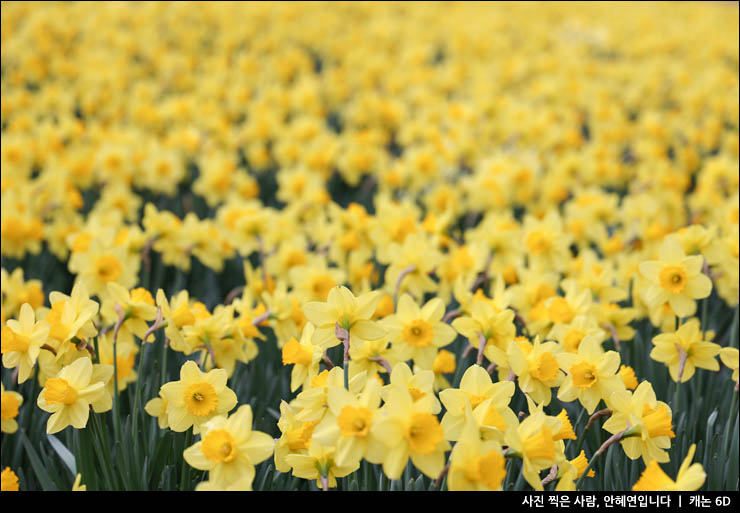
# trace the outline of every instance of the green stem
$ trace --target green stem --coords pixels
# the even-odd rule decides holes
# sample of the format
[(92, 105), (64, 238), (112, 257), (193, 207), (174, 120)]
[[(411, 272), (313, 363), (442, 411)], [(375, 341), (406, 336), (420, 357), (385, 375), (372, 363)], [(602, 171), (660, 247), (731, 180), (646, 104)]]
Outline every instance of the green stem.
[(466, 356), (465, 350), (466, 342), (463, 342), (460, 346), (456, 358), (456, 368), (450, 385), (454, 388), (459, 388), (459, 384), (463, 373), (463, 364)]
[(706, 340), (706, 333), (707, 329), (706, 327), (707, 323), (708, 307), (709, 297), (707, 297), (702, 300), (701, 329), (702, 327), (702, 340)]
[(343, 368), (344, 386), (346, 390), (349, 390), (349, 366), (348, 366), (350, 357), (349, 353), (350, 347), (350, 325), (348, 321), (344, 320), (341, 324), (338, 321), (335, 326), (335, 335), (339, 340), (343, 342), (344, 353)]
[[(575, 456), (579, 455), (586, 437), (587, 432), (591, 426), (593, 424), (602, 417), (611, 415), (611, 411), (607, 409), (605, 410), (600, 410), (594, 413), (589, 419), (583, 431), (581, 436), (578, 440)], [(584, 408), (579, 416), (577, 423), (581, 421), (580, 420), (582, 413), (586, 411)]]
[(675, 387), (673, 401), (672, 408), (673, 412), (678, 411), (678, 403), (680, 399), (680, 391), (681, 389), (680, 384), (680, 380), (679, 382), (675, 382)]
[[(29, 378), (31, 390), (29, 398), (37, 398), (39, 395), (39, 389), (40, 385), (38, 380), (39, 366), (35, 365)], [(31, 426), (33, 416), (36, 408), (30, 407), (24, 407), (19, 415), (19, 425), (24, 426)], [(14, 462), (19, 462), (23, 451), (23, 443), (16, 443), (13, 453), (12, 460)], [(4, 439), (9, 439), (10, 437), (6, 435), (2, 435)], [(3, 451), (3, 455), (8, 454)], [(27, 387), (29, 385), (23, 385)], [(21, 392), (21, 390), (16, 391)]]
[(119, 485), (118, 480), (114, 477), (115, 473), (111, 459), (110, 444), (107, 434), (107, 426), (103, 425), (104, 417), (100, 414), (93, 414), (93, 430), (91, 434), (94, 443), (97, 448), (95, 452), (98, 453), (99, 462), (102, 468), (104, 477), (109, 484), (111, 490), (119, 489)]
[(100, 363), (100, 357), (98, 340), (98, 336), (93, 337), (94, 351), (95, 349), (94, 363)]
[(592, 468), (596, 461), (596, 460), (601, 453), (598, 450), (591, 459), (588, 464), (586, 468), (576, 483), (576, 491), (580, 491), (582, 482), (584, 478), (589, 472)]
[[(584, 429), (580, 437), (578, 437), (575, 453), (571, 456), (577, 457), (581, 450), (585, 439), (586, 430)], [(581, 422), (583, 417), (586, 412), (586, 410), (584, 407), (579, 414), (576, 421), (573, 425), (575, 429)]]
[(735, 423), (735, 417), (737, 413), (738, 405), (738, 391), (739, 390), (735, 389), (732, 396), (731, 401), (732, 401), (731, 405), (730, 414), (727, 420), (725, 430), (724, 437), (723, 450), (723, 454), (728, 454), (731, 429)]
[(346, 348), (344, 352), (343, 370), (344, 388), (349, 391), (349, 369), (348, 365), (349, 361), (349, 334), (346, 343)]
[(113, 365), (114, 369), (113, 378), (114, 389), (113, 402), (114, 428), (115, 442), (120, 442), (122, 438), (121, 434), (122, 430), (121, 426), (120, 403), (118, 383), (117, 360), (117, 338), (119, 325), (117, 325), (114, 333), (113, 342)]
[[(180, 489), (182, 492), (185, 488), (189, 483), (189, 467), (183, 455)], [(185, 439), (184, 450), (188, 449), (193, 443), (193, 428), (191, 427), (186, 431), (185, 435)]]
[(407, 275), (416, 271), (416, 266), (412, 265), (409, 265), (401, 271), (396, 281), (394, 295), (393, 299), (394, 305), (394, 314), (397, 310), (398, 301), (401, 288), (401, 284), (403, 280)]
[(506, 472), (502, 488), (503, 491), (509, 491), (509, 487), (514, 485), (511, 482), (513, 466), (514, 466), (513, 459), (507, 459), (505, 465), (505, 472)]
[(148, 265), (145, 263), (143, 271), (143, 275), (141, 283), (144, 285), (147, 290), (151, 290), (151, 264), (150, 261)]
[(168, 346), (167, 337), (164, 337), (162, 348), (161, 361), (161, 366), (160, 373), (161, 371), (160, 381), (161, 385), (164, 385), (166, 381), (167, 360), (168, 352)]
[[(146, 344), (142, 341), (140, 348), (139, 361), (137, 373), (137, 380), (133, 412), (132, 413), (133, 417), (132, 422), (132, 440), (134, 449), (138, 449), (138, 431), (137, 433), (139, 414), (140, 416), (141, 390), (143, 384), (142, 373), (144, 355), (146, 348)], [(137, 450), (135, 452), (137, 461), (142, 451)], [(139, 460), (137, 463), (141, 463)]]
[(516, 479), (514, 487), (514, 491), (523, 491), (524, 489), (525, 483), (525, 479), (523, 475), (523, 467)]
[(590, 460), (587, 466), (576, 483), (576, 490), (580, 490), (582, 482), (595, 463), (599, 456), (607, 451), (610, 446), (625, 438), (638, 435), (639, 431), (634, 428), (621, 431), (613, 435), (602, 444)]

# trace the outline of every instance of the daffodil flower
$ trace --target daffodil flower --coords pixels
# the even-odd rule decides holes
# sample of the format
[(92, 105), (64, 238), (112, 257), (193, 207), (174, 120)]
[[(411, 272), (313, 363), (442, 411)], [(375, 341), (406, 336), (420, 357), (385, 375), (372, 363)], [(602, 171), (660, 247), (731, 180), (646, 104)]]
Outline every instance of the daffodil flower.
[(253, 419), (251, 407), (247, 404), (241, 406), (232, 416), (218, 415), (201, 426), (201, 440), (184, 451), (184, 457), (189, 465), (200, 470), (209, 470), (209, 483), (224, 489), (238, 482), (242, 488), (249, 490), (255, 475), (255, 466), (273, 454), (274, 441), (270, 435), (252, 429)]
[(0, 385), (1, 390), (0, 399), (0, 403), (2, 407), (1, 422), (1, 430), (3, 433), (12, 434), (16, 432), (18, 428), (18, 422), (15, 420), (18, 415), (20, 406), (23, 404), (23, 396), (17, 392), (13, 391), (6, 391), (4, 386)]
[(556, 435), (561, 431), (562, 423), (555, 417), (549, 417), (540, 409), (533, 412), (518, 425), (508, 429), (505, 436), (505, 442), (509, 449), (519, 456), (523, 462), (522, 473), (527, 482), (536, 490), (544, 490), (539, 476), (540, 472), (556, 463), (559, 451), (556, 442)]
[(463, 375), (458, 389), (449, 388), (440, 392), (439, 397), (446, 410), (441, 422), (444, 429), (446, 438), (453, 441), (457, 440), (465, 423), (466, 404), (470, 404), (474, 412), (481, 403), (491, 398), (491, 402), (484, 412), (488, 416), (494, 415), (494, 412), (489, 412), (490, 407), (494, 409), (496, 418), (485, 424), (506, 428), (507, 424), (507, 414), (508, 406), (516, 388), (513, 382), (507, 381), (493, 383), (489, 374), (481, 367), (475, 364), (467, 369)]
[(674, 237), (666, 237), (660, 247), (658, 260), (642, 262), (639, 267), (640, 273), (651, 283), (645, 292), (645, 301), (650, 307), (660, 306), (667, 302), (678, 317), (687, 317), (693, 315), (696, 310), (695, 299), (706, 298), (712, 291), (712, 281), (701, 271), (705, 259), (700, 255), (686, 256), (680, 242)]
[(422, 307), (418, 306), (408, 294), (403, 294), (398, 302), (397, 313), (384, 319), (383, 323), (388, 328), (390, 337), (399, 352), (399, 359), (404, 360), (413, 359), (414, 363), (424, 369), (431, 369), (438, 350), (452, 342), (457, 335), (454, 329), (442, 321), (445, 311), (444, 302), (438, 298), (433, 298)]
[(696, 444), (692, 444), (679, 469), (677, 477), (675, 481), (670, 478), (660, 467), (657, 460), (652, 460), (647, 466), (636, 483), (631, 490), (637, 492), (648, 491), (696, 491), (703, 485), (706, 479), (706, 474), (701, 463), (697, 463), (691, 464), (696, 448)]
[(448, 477), (448, 490), (453, 491), (491, 491), (500, 490), (506, 473), (506, 463), (500, 443), (493, 440), (481, 441), (478, 426), (470, 411), (460, 436), (451, 453)]
[(375, 427), (379, 418), (381, 381), (374, 379), (369, 379), (359, 396), (348, 391), (341, 387), (333, 387), (329, 389), (327, 399), (328, 412), (314, 430), (314, 439), (323, 445), (334, 446), (336, 450), (334, 457), (336, 464), (342, 467), (353, 467), (365, 458), (372, 463), (381, 463), (385, 450), (384, 446), (377, 436)]
[(18, 320), (9, 319), (2, 329), (2, 358), (3, 366), (7, 368), (19, 367), (18, 381), (19, 385), (28, 379), (40, 353), (41, 347), (46, 342), (49, 331), (49, 325), (43, 321), (36, 321), (34, 311), (28, 303), (24, 303), (21, 307)]
[(192, 426), (195, 434), (199, 432), (200, 426), (217, 415), (222, 415), (233, 409), (237, 402), (236, 394), (227, 387), (227, 372), (222, 369), (214, 369), (207, 373), (202, 373), (194, 361), (187, 361), (181, 368), (179, 381), (170, 382), (163, 385), (160, 391), (162, 398), (167, 401), (167, 412), (169, 425), (172, 430), (178, 432), (183, 432)]
[(549, 342), (541, 343), (538, 336), (532, 345), (528, 341), (515, 342), (510, 344), (507, 352), (511, 369), (517, 377), (519, 386), (524, 393), (530, 395), (535, 402), (548, 405), (552, 397), (551, 388), (559, 386), (564, 378), (555, 355), (562, 350), (556, 342)]
[(311, 341), (315, 329), (312, 323), (307, 323), (304, 328), (300, 342), (293, 337), (282, 347), (282, 359), (283, 365), (294, 365), (291, 374), (291, 392), (295, 392), (298, 388), (302, 387), (305, 389), (310, 386), (310, 381), (318, 374), (319, 364), (324, 351), (320, 346), (314, 345)]
[(82, 429), (87, 425), (91, 405), (96, 412), (100, 412), (110, 409), (106, 397), (105, 382), (113, 375), (113, 366), (98, 366), (103, 372), (95, 372), (90, 358), (82, 357), (62, 369), (56, 377), (47, 379), (45, 386), (38, 397), (37, 404), (42, 410), (52, 413), (47, 422), (47, 434), (54, 434), (70, 425), (77, 429)]
[(672, 427), (672, 413), (670, 407), (665, 403), (657, 400), (651, 384), (647, 381), (643, 381), (632, 394), (626, 390), (613, 392), (610, 399), (611, 417), (604, 423), (603, 428), (607, 431), (614, 434), (629, 428), (639, 429), (639, 436), (624, 438), (620, 442), (627, 456), (633, 460), (642, 457), (646, 464), (653, 460), (660, 462), (669, 462), (669, 457), (665, 450), (671, 447), (671, 439), (675, 437)]
[(561, 368), (568, 372), (559, 389), (557, 396), (559, 400), (569, 402), (578, 399), (590, 415), (593, 413), (599, 402), (603, 399), (608, 403), (613, 392), (624, 389), (624, 385), (620, 377), (616, 374), (620, 365), (620, 355), (614, 351), (604, 352), (596, 338), (586, 338), (581, 343), (576, 354), (564, 352), (557, 355), (557, 359)]
[(386, 446), (382, 466), (388, 479), (399, 479), (410, 457), (420, 471), (427, 476), (436, 479), (445, 465), (445, 452), (450, 449), (450, 444), (445, 440), (444, 431), (437, 418), (422, 401), (415, 402), (410, 392), (399, 387), (390, 389), (387, 400), (383, 408), (385, 417), (379, 421), (375, 434)]
[(654, 347), (649, 356), (657, 361), (664, 363), (668, 366), (671, 377), (674, 381), (683, 383), (689, 380), (694, 374), (696, 368), (702, 368), (714, 371), (719, 371), (719, 364), (716, 358), (721, 349), (718, 344), (704, 340), (700, 326), (699, 319), (693, 318), (684, 323), (673, 333), (662, 333), (653, 338)]
[(377, 340), (385, 335), (385, 330), (376, 322), (371, 320), (381, 298), (379, 290), (356, 297), (346, 287), (338, 286), (330, 290), (326, 302), (310, 302), (303, 305), (303, 310), (308, 320), (317, 326), (312, 338), (312, 343), (326, 349), (337, 345), (341, 342), (336, 335), (336, 326), (348, 331), (351, 339), (355, 337), (364, 340)]

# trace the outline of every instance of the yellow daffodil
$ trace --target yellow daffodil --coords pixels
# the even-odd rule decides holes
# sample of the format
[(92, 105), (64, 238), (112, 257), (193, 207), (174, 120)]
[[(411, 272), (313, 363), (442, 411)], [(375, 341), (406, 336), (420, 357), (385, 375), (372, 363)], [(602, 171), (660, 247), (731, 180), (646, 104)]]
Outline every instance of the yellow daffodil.
[(446, 411), (441, 423), (445, 431), (446, 438), (450, 440), (457, 440), (465, 423), (465, 405), (469, 403), (473, 410), (488, 399), (492, 400), (484, 414), (488, 414), (488, 410), (492, 406), (496, 413), (496, 422), (491, 423), (500, 427), (503, 420), (503, 430), (507, 424), (505, 418), (498, 420), (501, 416), (501, 412), (508, 410), (508, 406), (516, 388), (513, 382), (508, 381), (493, 383), (489, 374), (481, 366), (473, 365), (466, 370), (461, 379), (458, 389), (448, 388), (439, 393), (440, 400), (445, 407)]
[(527, 249), (528, 258), (533, 265), (540, 264), (559, 271), (565, 269), (570, 258), (569, 246), (572, 238), (563, 230), (562, 220), (557, 212), (551, 211), (541, 220), (528, 215), (525, 220), (523, 232), (523, 242)]
[(296, 419), (296, 409), (291, 406), (286, 401), (281, 401), (280, 408), (280, 417), (278, 421), (278, 427), (282, 433), (280, 438), (276, 442), (274, 453), (274, 457), (275, 467), (281, 472), (289, 472), (291, 467), (285, 459), (288, 454), (307, 454), (308, 449), (312, 442), (312, 438), (314, 427), (318, 424), (318, 420), (302, 421)]
[[(321, 372), (312, 379), (310, 383), (310, 388), (302, 390), (296, 398), (290, 404), (299, 410), (296, 416), (300, 421), (316, 420), (317, 421), (321, 420), (327, 411), (327, 402), (328, 390), (333, 387), (343, 385), (344, 375), (343, 369), (339, 367), (335, 367), (330, 370), (325, 370)], [(367, 378), (364, 373), (358, 373), (349, 380), (349, 391), (359, 393), (362, 389)]]
[(20, 406), (23, 404), (23, 396), (17, 392), (13, 391), (6, 391), (3, 385), (1, 387), (0, 403), (2, 406), (1, 423), (1, 430), (3, 433), (12, 434), (16, 432), (18, 428), (18, 422), (15, 420), (18, 415)]
[(385, 278), (386, 283), (394, 285), (399, 282), (399, 293), (408, 292), (415, 297), (421, 297), (424, 293), (434, 291), (437, 287), (429, 275), (436, 267), (440, 261), (441, 256), (432, 242), (422, 233), (410, 233), (401, 243), (393, 242), (387, 247), (385, 259), (382, 252), (377, 256), (382, 262), (391, 264), (386, 268)]
[(523, 462), (522, 473), (527, 482), (536, 490), (542, 490), (543, 486), (539, 476), (540, 471), (550, 467), (555, 463), (558, 456), (558, 451), (556, 445), (555, 435), (560, 432), (562, 423), (556, 418), (547, 416), (542, 410), (537, 410), (527, 417), (517, 426), (512, 426), (506, 431), (505, 442), (509, 448), (520, 456)]
[(349, 353), (350, 358), (349, 367), (350, 378), (355, 376), (360, 373), (364, 373), (369, 376), (375, 374), (388, 372), (386, 364), (393, 369), (400, 360), (399, 351), (390, 341), (386, 335), (378, 340), (367, 341), (359, 340), (352, 342)]
[[(563, 462), (562, 469), (559, 469), (559, 477), (560, 477), (555, 489), (557, 491), (576, 491), (575, 482), (584, 472), (588, 465), (588, 461), (583, 450), (582, 450), (576, 458)], [(596, 476), (594, 471), (592, 468), (586, 476), (590, 477)]]
[(108, 283), (116, 283), (124, 287), (132, 287), (136, 282), (136, 274), (138, 270), (140, 259), (132, 260), (123, 246), (109, 246), (101, 240), (94, 238), (87, 252), (71, 254), (68, 266), (71, 272), (75, 273), (91, 294), (99, 296), (102, 300), (109, 296)]
[(434, 386), (435, 391), (442, 390), (451, 386), (449, 382), (444, 375), (454, 373), (457, 365), (454, 354), (449, 351), (442, 349), (437, 354), (433, 363), (432, 368), (435, 377)]
[(18, 320), (12, 319), (7, 320), (2, 330), (2, 356), (3, 366), (7, 368), (19, 367), (18, 384), (23, 383), (28, 379), (39, 355), (42, 345), (46, 343), (49, 331), (49, 325), (43, 321), (36, 321), (33, 309), (28, 303), (24, 303), (21, 307)]
[(6, 467), (0, 475), (0, 491), (19, 491), (20, 489), (18, 476), (14, 473), (10, 467)]
[(435, 298), (426, 303), (423, 307), (419, 307), (408, 294), (403, 294), (399, 300), (396, 314), (385, 318), (382, 323), (388, 328), (390, 338), (399, 352), (399, 359), (404, 360), (413, 359), (414, 363), (424, 369), (431, 369), (438, 349), (451, 343), (457, 337), (454, 329), (442, 321), (445, 310), (444, 302), (440, 298)]
[(551, 397), (551, 388), (559, 386), (565, 377), (560, 370), (556, 355), (561, 349), (556, 342), (549, 342), (541, 343), (538, 336), (532, 344), (526, 341), (510, 343), (507, 353), (511, 369), (517, 377), (519, 386), (524, 393), (529, 395), (536, 403), (546, 405), (550, 403)]
[(631, 490), (637, 492), (648, 491), (695, 491), (701, 488), (704, 483), (706, 478), (706, 474), (701, 463), (697, 463), (691, 464), (696, 448), (696, 444), (692, 444), (688, 452), (679, 469), (677, 477), (675, 481), (668, 477), (660, 467), (657, 460), (650, 461), (640, 477)]
[(305, 479), (315, 479), (318, 487), (322, 487), (321, 478), (327, 479), (327, 486), (332, 488), (337, 486), (336, 478), (341, 478), (353, 472), (359, 468), (359, 462), (353, 465), (343, 466), (337, 464), (334, 460), (335, 449), (332, 447), (323, 446), (317, 442), (312, 442), (306, 454), (288, 454), (285, 458), (286, 463), (292, 468), (292, 472), (294, 476)]
[(618, 374), (621, 377), (624, 384), (627, 389), (634, 390), (638, 386), (638, 382), (633, 369), (629, 366), (621, 365)]
[(450, 458), (450, 467), (448, 475), (448, 489), (452, 491), (493, 491), (501, 489), (503, 480), (506, 475), (505, 461), (500, 444), (492, 440), (480, 441), (477, 422), (472, 418), (471, 412), (459, 438), (452, 451)]
[(38, 397), (37, 404), (42, 410), (52, 413), (47, 422), (47, 434), (53, 434), (71, 425), (77, 429), (83, 429), (87, 424), (91, 407), (98, 413), (109, 410), (111, 406), (110, 399), (106, 398), (105, 383), (112, 376), (113, 370), (112, 366), (100, 366), (101, 372), (94, 372), (92, 361), (88, 358), (80, 358), (62, 369), (56, 377), (47, 380), (45, 386)]
[[(309, 2), (234, 2), (188, 3), (119, 3), (115, 9), (87, 9), (81, 2), (3, 2), (0, 144), (0, 313), (3, 377), (2, 436), (23, 431), (37, 445), (28, 393), (37, 384), (44, 390), (33, 400), (51, 410), (48, 431), (74, 426), (118, 402), (111, 464), (118, 467), (133, 430), (155, 426), (198, 435), (187, 453), (209, 473), (195, 490), (250, 490), (254, 480), (254, 462), (238, 455), (236, 440), (253, 426), (237, 425), (237, 392), (269, 423), (279, 412), (274, 468), (328, 488), (361, 466), (382, 466), (386, 476), (438, 478), (447, 461), (449, 489), (499, 490), (505, 482), (573, 491), (596, 447), (577, 438), (563, 403), (570, 402), (580, 430), (593, 411), (610, 434), (627, 433), (620, 441), (628, 459), (646, 461), (637, 489), (690, 489), (701, 485), (689, 455), (677, 477), (659, 470), (670, 453), (674, 414), (690, 425), (704, 388), (738, 387), (738, 353), (733, 328), (740, 290), (740, 204), (737, 13), (723, 2), (623, 5), (617, 17), (608, 3), (543, 3), (535, 9), (525, 3), (347, 3), (334, 10)], [(663, 363), (678, 384), (707, 368), (690, 388), (673, 384), (675, 412), (655, 397)], [(38, 486), (25, 468), (3, 471), (3, 489)], [(265, 470), (264, 488), (285, 487), (289, 480)], [(676, 427), (677, 445), (688, 447), (696, 430)], [(83, 476), (95, 488), (121, 481), (103, 476)], [(574, 441), (586, 451), (568, 461), (564, 452)], [(149, 484), (168, 486), (172, 479), (144, 475)], [(152, 418), (141, 427), (136, 421), (141, 406)], [(259, 457), (267, 455), (268, 435), (263, 435)], [(351, 476), (340, 487), (365, 485)], [(517, 410), (524, 394), (529, 414)], [(166, 374), (181, 365), (178, 378)]]
[[(476, 421), (478, 425), (480, 438), (485, 441), (495, 440), (503, 444), (506, 431), (511, 427), (518, 425), (518, 418), (508, 405), (509, 398), (492, 396), (477, 405), (472, 411), (473, 417)], [(450, 434), (455, 435), (454, 427), (446, 431), (446, 437), (451, 438)], [(445, 418), (443, 418), (443, 426), (446, 428), (450, 425), (445, 422)]]
[(177, 432), (185, 431), (192, 426), (195, 433), (200, 432), (200, 426), (217, 415), (227, 414), (238, 403), (235, 393), (226, 386), (227, 376), (226, 371), (222, 369), (214, 369), (206, 373), (202, 372), (193, 361), (187, 361), (180, 369), (180, 380), (167, 383), (162, 386), (160, 392), (163, 399), (167, 401), (167, 412), (170, 429)]
[(255, 465), (270, 457), (273, 453), (274, 442), (271, 436), (252, 429), (253, 419), (250, 405), (241, 405), (235, 413), (228, 417), (221, 415), (215, 417), (201, 425), (201, 440), (184, 451), (184, 457), (189, 465), (200, 470), (209, 470), (209, 483), (225, 489), (237, 481), (249, 491), (255, 475)]
[(481, 335), (485, 341), (484, 354), (488, 359), (500, 366), (508, 366), (507, 350), (516, 335), (516, 328), (514, 324), (515, 313), (510, 309), (499, 310), (487, 302), (483, 301), (474, 301), (471, 308), (471, 315), (459, 317), (452, 322), (452, 327), (469, 340), (470, 344), (477, 348), (481, 343)]
[(650, 285), (645, 292), (645, 302), (653, 308), (668, 303), (678, 317), (687, 317), (693, 315), (696, 310), (695, 299), (706, 298), (711, 293), (712, 287), (711, 280), (702, 273), (703, 257), (699, 255), (686, 256), (679, 241), (673, 237), (666, 237), (660, 247), (659, 259), (644, 262), (639, 265), (640, 273), (649, 281)]
[(74, 285), (70, 296), (54, 291), (49, 294), (51, 309), (45, 320), (50, 325), (49, 338), (56, 342), (56, 355), (58, 359), (62, 357), (66, 351), (75, 349), (75, 344), (65, 344), (75, 338), (82, 340), (89, 340), (97, 334), (97, 330), (92, 322), (99, 309), (99, 304), (90, 299), (84, 284), (80, 282)]
[(305, 390), (310, 384), (310, 381), (318, 374), (319, 366), (324, 350), (319, 346), (313, 345), (311, 341), (315, 329), (312, 323), (307, 323), (302, 333), (300, 342), (293, 337), (282, 347), (282, 359), (283, 365), (294, 365), (291, 374), (291, 391), (294, 392), (302, 386)]
[(156, 294), (156, 306), (161, 309), (163, 319), (166, 320), (165, 333), (170, 342), (169, 343), (174, 350), (189, 354), (193, 352), (194, 348), (189, 347), (184, 338), (182, 330), (183, 326), (190, 326), (196, 323), (196, 319), (195, 315), (191, 309), (189, 298), (189, 294), (187, 290), (183, 290), (173, 296), (168, 300), (163, 290), (159, 289)]
[(737, 383), (740, 372), (739, 369), (739, 359), (738, 355), (739, 353), (737, 348), (732, 348), (728, 347), (726, 348), (722, 348), (719, 353), (720, 358), (723, 364), (732, 370), (733, 372), (731, 379)]
[(384, 472), (389, 479), (399, 479), (410, 457), (415, 466), (425, 475), (437, 479), (445, 464), (445, 454), (450, 448), (450, 444), (445, 440), (443, 428), (424, 400), (415, 402), (410, 392), (400, 387), (389, 388), (388, 396), (383, 408), (384, 418), (380, 420), (375, 431), (376, 436), (385, 446), (382, 465)]
[(355, 337), (364, 340), (379, 340), (386, 332), (374, 321), (370, 320), (375, 311), (381, 297), (379, 291), (372, 292), (356, 297), (346, 287), (340, 286), (330, 289), (326, 303), (312, 302), (304, 304), (303, 309), (306, 316), (316, 327), (312, 340), (313, 344), (326, 348), (336, 346), (341, 342), (336, 335), (336, 325), (350, 333), (350, 340)]
[(719, 364), (715, 357), (720, 353), (720, 346), (712, 342), (705, 341), (702, 334), (699, 319), (693, 318), (681, 325), (675, 333), (663, 333), (653, 338), (654, 346), (649, 356), (657, 361), (665, 363), (668, 367), (672, 379), (677, 382), (686, 382), (694, 375), (696, 367), (715, 371), (719, 371)]
[(567, 373), (558, 391), (557, 399), (567, 402), (578, 399), (590, 415), (593, 413), (599, 402), (603, 399), (609, 404), (612, 393), (624, 389), (623, 381), (617, 374), (620, 364), (620, 355), (614, 351), (604, 352), (596, 339), (590, 338), (581, 342), (577, 354), (564, 352), (557, 355), (558, 363)]
[(400, 387), (407, 390), (411, 393), (414, 402), (423, 401), (434, 414), (440, 413), (441, 406), (433, 391), (434, 375), (432, 371), (424, 370), (417, 370), (413, 373), (406, 363), (400, 362), (393, 367), (390, 377), (390, 384), (384, 387), (380, 397), (386, 398), (390, 389), (394, 387)]
[(613, 392), (610, 401), (613, 415), (604, 423), (603, 428), (607, 431), (614, 434), (626, 429), (639, 429), (639, 435), (622, 439), (621, 444), (625, 452), (630, 459), (636, 459), (642, 456), (643, 460), (647, 463), (653, 460), (660, 462), (667, 462), (670, 458), (664, 450), (670, 448), (672, 438), (676, 437), (672, 427), (672, 413), (670, 407), (665, 403), (657, 400), (652, 385), (647, 381), (643, 381), (632, 394), (625, 390)]
[[(149, 291), (143, 288), (136, 288), (130, 291), (115, 282), (107, 284), (108, 298), (103, 303), (101, 314), (108, 323), (116, 323), (120, 317), (116, 308), (117, 304), (123, 314), (123, 320), (118, 333), (118, 342), (130, 342), (135, 334), (140, 340), (149, 328), (146, 322), (155, 320), (157, 309), (154, 300)], [(151, 338), (145, 342), (150, 342), (154, 339)]]
[(369, 378), (362, 392), (358, 396), (349, 392), (342, 387), (333, 387), (329, 389), (327, 397), (327, 404), (329, 411), (315, 428), (313, 432), (314, 440), (323, 445), (336, 447), (334, 458), (337, 465), (344, 467), (354, 467), (364, 458), (373, 463), (380, 463), (384, 456), (385, 448), (376, 435), (376, 422), (379, 417), (380, 395), (381, 384), (379, 380)]
[(146, 403), (144, 408), (147, 414), (153, 417), (157, 417), (158, 425), (160, 429), (165, 429), (169, 427), (167, 409), (167, 401), (163, 398), (161, 390), (160, 391), (159, 396), (150, 400)]

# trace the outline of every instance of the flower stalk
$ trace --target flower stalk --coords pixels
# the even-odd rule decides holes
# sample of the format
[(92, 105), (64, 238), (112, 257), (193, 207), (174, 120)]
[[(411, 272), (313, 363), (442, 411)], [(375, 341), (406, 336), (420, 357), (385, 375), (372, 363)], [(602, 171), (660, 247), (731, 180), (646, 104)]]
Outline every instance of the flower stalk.
[(412, 265), (409, 265), (401, 271), (396, 281), (394, 295), (393, 299), (394, 305), (394, 312), (396, 311), (398, 303), (398, 299), (402, 282), (405, 277), (416, 270), (416, 266)]
[(343, 369), (344, 379), (344, 386), (346, 390), (349, 390), (349, 372), (348, 365), (349, 361), (350, 337), (350, 333), (348, 329), (343, 327), (337, 322), (335, 325), (335, 334), (338, 339), (343, 343), (344, 349)]

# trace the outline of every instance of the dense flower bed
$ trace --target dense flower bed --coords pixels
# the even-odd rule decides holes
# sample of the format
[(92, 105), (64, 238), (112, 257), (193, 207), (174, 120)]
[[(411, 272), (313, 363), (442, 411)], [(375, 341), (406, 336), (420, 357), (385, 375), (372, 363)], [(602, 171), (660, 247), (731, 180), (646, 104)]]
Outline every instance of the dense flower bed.
[(738, 7), (708, 4), (264, 3), (2, 3), (2, 176), (2, 489), (279, 490), (283, 489), (646, 490), (738, 490)]

